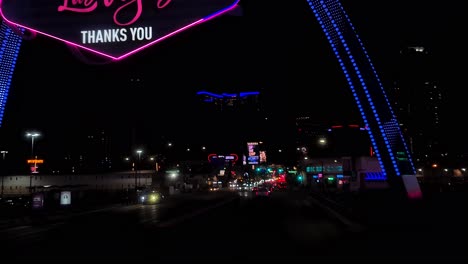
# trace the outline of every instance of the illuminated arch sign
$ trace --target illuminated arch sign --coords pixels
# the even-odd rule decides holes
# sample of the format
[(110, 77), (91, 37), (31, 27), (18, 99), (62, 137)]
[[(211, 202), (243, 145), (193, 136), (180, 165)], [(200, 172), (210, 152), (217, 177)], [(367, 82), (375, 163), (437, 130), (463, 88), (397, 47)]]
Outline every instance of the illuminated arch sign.
[(119, 59), (127, 56), (192, 26), (196, 25), (222, 14), (236, 7), (240, 0), (0, 0), (1, 6), (1, 14), (6, 21), (40, 33), (75, 45), (80, 47), (114, 59)]

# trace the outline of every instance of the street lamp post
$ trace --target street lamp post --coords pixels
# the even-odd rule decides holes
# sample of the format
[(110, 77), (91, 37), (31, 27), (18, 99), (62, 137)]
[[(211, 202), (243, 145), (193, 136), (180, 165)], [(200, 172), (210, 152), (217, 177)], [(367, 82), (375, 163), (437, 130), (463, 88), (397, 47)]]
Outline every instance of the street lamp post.
[[(40, 136), (40, 134), (36, 132), (28, 132), (26, 135), (27, 137), (31, 137), (31, 157), (34, 161), (35, 160), (34, 151), (34, 139), (39, 136)], [(34, 171), (32, 169), (31, 171), (30, 178), (29, 191), (32, 192), (32, 176), (33, 172), (36, 170), (36, 166), (37, 166), (36, 162), (33, 163), (34, 169)]]
[(139, 174), (138, 176), (139, 172), (141, 163), (141, 156), (142, 150), (138, 150), (136, 151), (138, 155), (138, 161), (136, 166), (135, 183), (135, 187), (137, 191), (137, 187), (138, 183), (137, 185), (139, 178)]
[(2, 160), (4, 161), (6, 158), (6, 154), (8, 154), (8, 151), (4, 150), (0, 151), (0, 152), (2, 155)]
[[(1, 194), (0, 198), (4, 199), (3, 198), (4, 194), (4, 176), (5, 176), (2, 172), (1, 178), (2, 176), (1, 183)], [(5, 163), (6, 155), (9, 152), (5, 150), (4, 150), (0, 151), (0, 152), (2, 155), (2, 160), (3, 166), (5, 166), (7, 165), (3, 163)]]
[(36, 132), (32, 132), (30, 133), (26, 133), (27, 137), (31, 137), (31, 157), (34, 158), (34, 141), (35, 137), (41, 136), (40, 135), (40, 134)]

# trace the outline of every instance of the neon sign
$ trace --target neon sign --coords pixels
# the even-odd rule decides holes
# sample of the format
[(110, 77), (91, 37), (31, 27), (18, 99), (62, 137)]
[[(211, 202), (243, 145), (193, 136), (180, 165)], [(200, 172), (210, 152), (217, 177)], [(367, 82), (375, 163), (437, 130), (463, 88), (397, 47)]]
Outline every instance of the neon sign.
[(226, 161), (233, 161), (234, 163), (237, 162), (238, 158), (238, 155), (233, 153), (234, 154), (224, 155), (220, 155), (212, 153), (208, 155), (208, 161), (211, 162), (216, 161), (214, 160), (222, 159)]
[(188, 28), (199, 24), (224, 13), (236, 7), (240, 0), (119, 0), (2, 0), (0, 8), (0, 12), (5, 21), (19, 26), (68, 43), (113, 59), (120, 59), (167, 38)]

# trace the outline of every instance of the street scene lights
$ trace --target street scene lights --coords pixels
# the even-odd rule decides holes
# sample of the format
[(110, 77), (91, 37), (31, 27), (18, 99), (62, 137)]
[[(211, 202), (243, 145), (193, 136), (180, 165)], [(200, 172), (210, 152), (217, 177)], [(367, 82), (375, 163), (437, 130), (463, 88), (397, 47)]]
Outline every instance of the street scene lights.
[(141, 155), (143, 151), (139, 149), (135, 151), (138, 155), (138, 161), (136, 166), (135, 183), (135, 188), (137, 189), (138, 184), (136, 183), (138, 183), (137, 178), (139, 181), (139, 174), (138, 176), (139, 172), (141, 163)]
[(2, 160), (4, 161), (6, 158), (6, 154), (8, 154), (8, 151), (4, 150), (0, 151), (0, 152), (2, 155)]
[(34, 158), (34, 139), (39, 136), (40, 136), (40, 134), (36, 132), (28, 132), (26, 135), (26, 136), (31, 138), (31, 158), (35, 159)]
[[(4, 193), (4, 175), (5, 174), (1, 173), (1, 189), (0, 198), (3, 199)], [(8, 155), (8, 151), (4, 150), (0, 151), (0, 152), (2, 155), (2, 161), (2, 166), (5, 166), (5, 164), (4, 165), (3, 163), (5, 163), (6, 156), (7, 153)]]
[(138, 161), (140, 164), (142, 150), (138, 150), (136, 151), (138, 155)]
[(323, 147), (327, 145), (327, 139), (325, 138), (319, 138), (318, 143), (319, 146)]
[(40, 134), (36, 132), (30, 132), (26, 133), (26, 136), (31, 138), (31, 157), (34, 161), (33, 166), (35, 167), (31, 168), (30, 169), (31, 174), (30, 176), (30, 180), (29, 189), (31, 193), (32, 191), (32, 174), (36, 172), (37, 167), (36, 160), (34, 153), (34, 139), (39, 136), (40, 136)]

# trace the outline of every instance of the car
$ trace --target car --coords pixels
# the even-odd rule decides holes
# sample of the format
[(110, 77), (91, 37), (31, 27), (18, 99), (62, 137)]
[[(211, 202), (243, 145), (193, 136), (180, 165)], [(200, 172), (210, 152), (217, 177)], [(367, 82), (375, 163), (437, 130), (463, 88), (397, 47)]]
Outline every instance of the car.
[(165, 197), (162, 193), (156, 190), (145, 190), (144, 192), (143, 190), (139, 196), (139, 202), (142, 204), (156, 204), (161, 202)]
[(219, 191), (219, 187), (217, 186), (212, 186), (208, 189), (211, 191)]
[(259, 188), (255, 190), (254, 193), (256, 197), (269, 197), (271, 193), (270, 189), (266, 187), (257, 187)]

